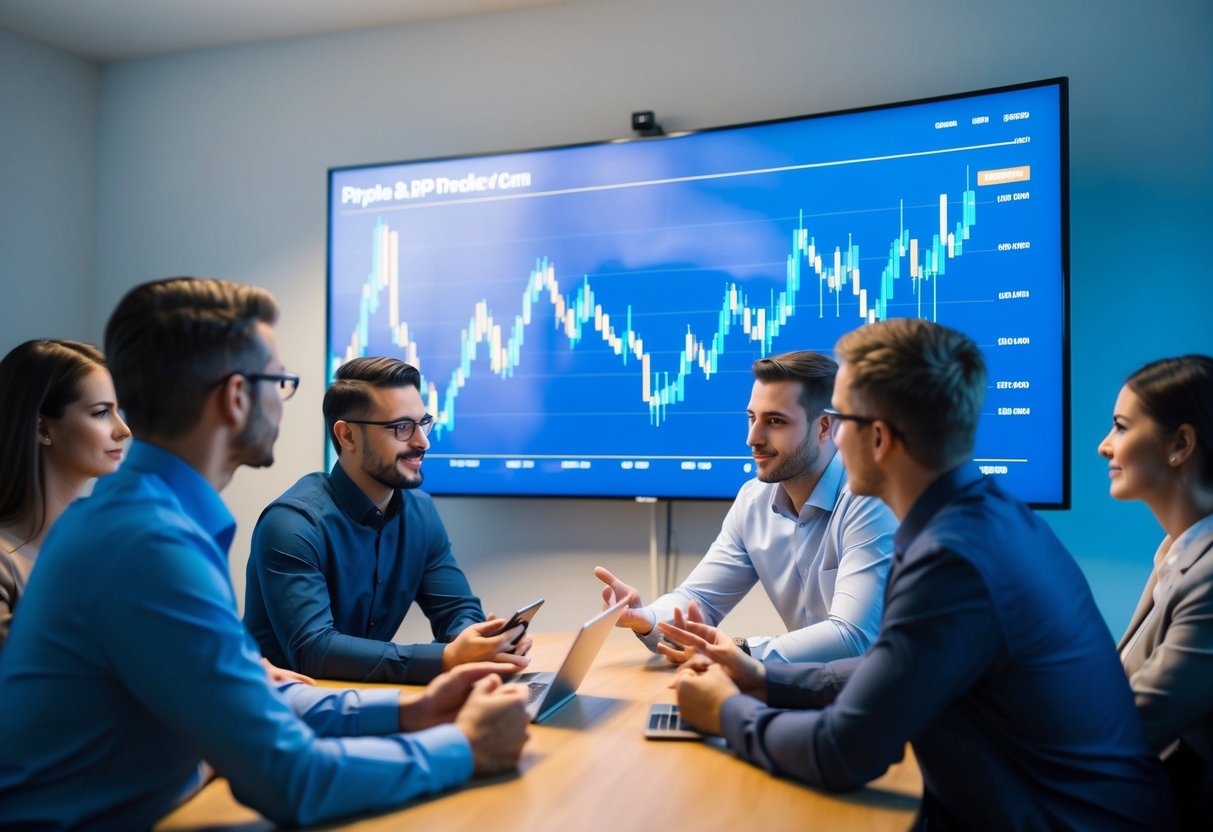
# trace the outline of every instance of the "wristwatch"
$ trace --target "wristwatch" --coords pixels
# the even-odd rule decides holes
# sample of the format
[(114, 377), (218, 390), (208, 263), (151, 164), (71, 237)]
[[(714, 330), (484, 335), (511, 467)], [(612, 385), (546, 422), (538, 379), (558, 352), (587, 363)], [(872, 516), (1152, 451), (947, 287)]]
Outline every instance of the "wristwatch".
[(733, 640), (734, 644), (743, 652), (748, 656), (752, 655), (747, 641), (745, 637), (734, 637)]

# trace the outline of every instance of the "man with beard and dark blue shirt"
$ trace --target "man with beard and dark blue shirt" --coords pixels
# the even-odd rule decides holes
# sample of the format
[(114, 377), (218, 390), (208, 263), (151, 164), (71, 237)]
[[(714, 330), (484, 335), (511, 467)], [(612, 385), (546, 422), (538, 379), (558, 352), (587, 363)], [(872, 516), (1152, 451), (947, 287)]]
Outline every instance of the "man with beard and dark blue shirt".
[[(418, 370), (396, 358), (370, 357), (351, 360), (340, 367), (322, 403), (326, 428), (339, 458), (330, 473), (307, 474), (264, 511), (254, 531), (247, 573), (245, 624), (273, 663), (321, 678), (420, 685), (458, 664), (491, 659), (526, 667), (531, 640), (517, 627), (500, 634), (501, 620), (488, 619), (451, 552), (450, 541), (431, 497), (417, 490), (433, 417), (424, 411)], [(404, 645), (392, 640), (413, 601), (431, 621), (435, 643)]]

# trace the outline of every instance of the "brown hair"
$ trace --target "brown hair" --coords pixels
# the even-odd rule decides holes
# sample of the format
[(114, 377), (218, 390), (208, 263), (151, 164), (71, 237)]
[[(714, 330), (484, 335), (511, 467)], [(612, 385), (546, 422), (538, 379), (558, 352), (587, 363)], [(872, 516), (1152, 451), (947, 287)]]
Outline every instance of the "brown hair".
[(369, 391), (373, 388), (390, 389), (412, 386), (420, 390), (420, 373), (416, 368), (398, 359), (389, 357), (363, 357), (348, 361), (338, 368), (333, 382), (325, 392), (322, 409), (329, 438), (338, 454), (342, 451), (333, 429), (336, 421), (353, 417), (364, 418), (370, 411), (372, 404)]
[(270, 357), (256, 330), (257, 322), (275, 323), (279, 309), (270, 293), (258, 287), (214, 279), (179, 277), (141, 284), (128, 292), (113, 312), (106, 327), (105, 346), (117, 395), (123, 406), (127, 422), (136, 435), (178, 438), (197, 424), (206, 396), (228, 373), (260, 371)]
[(39, 415), (49, 419), (60, 419), (68, 406), (81, 398), (81, 381), (94, 370), (105, 367), (104, 356), (95, 346), (77, 341), (40, 339), (25, 342), (12, 349), (0, 363), (0, 401), (5, 405), (0, 410), (0, 523), (11, 523), (28, 518), (33, 522), (24, 530), (33, 540), (45, 526), (45, 487), (41, 463), (42, 445), (38, 442), (37, 425)]
[(796, 381), (802, 384), (801, 403), (809, 420), (815, 419), (830, 402), (838, 365), (829, 357), (813, 351), (795, 351), (760, 359), (754, 362), (752, 369), (756, 379), (764, 383), (779, 381)]
[(1160, 359), (1147, 364), (1131, 375), (1126, 384), (1138, 397), (1146, 414), (1158, 424), (1165, 433), (1173, 433), (1183, 424), (1191, 425), (1194, 429), (1199, 456), (1199, 476), (1204, 485), (1213, 485), (1213, 358), (1198, 353), (1178, 357)]
[(966, 335), (938, 324), (918, 319), (897, 318), (865, 325), (843, 336), (835, 345), (835, 354), (850, 370), (853, 401), (867, 411), (863, 415), (886, 421), (902, 434), (908, 452), (919, 463), (940, 470), (956, 466), (971, 456), (986, 388), (986, 369), (982, 355), (976, 344)]

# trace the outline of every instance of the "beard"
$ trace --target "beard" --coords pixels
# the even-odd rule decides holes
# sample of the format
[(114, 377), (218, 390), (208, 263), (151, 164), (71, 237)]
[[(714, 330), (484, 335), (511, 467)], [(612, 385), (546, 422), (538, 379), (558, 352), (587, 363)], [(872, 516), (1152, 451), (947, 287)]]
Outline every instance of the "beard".
[[(776, 465), (764, 473), (760, 468), (757, 477), (760, 481), (766, 483), (776, 483), (795, 478), (809, 470), (816, 464), (821, 453), (820, 445), (809, 431), (801, 443), (793, 451), (786, 455), (777, 455), (773, 458)], [(765, 453), (771, 453), (769, 448), (756, 448), (753, 450)]]
[(419, 450), (412, 450), (392, 456), (389, 460), (379, 456), (364, 458), (362, 466), (363, 471), (374, 480), (385, 486), (396, 489), (410, 489), (419, 487), (423, 480), (423, 472), (419, 470), (415, 473), (402, 471), (399, 466), (399, 461), (407, 459), (422, 459), (426, 452)]
[(260, 405), (258, 399), (253, 396), (249, 420), (245, 428), (236, 439), (236, 448), (246, 457), (242, 464), (256, 468), (272, 466), (274, 459), (273, 450), (279, 431), (278, 426), (269, 419)]

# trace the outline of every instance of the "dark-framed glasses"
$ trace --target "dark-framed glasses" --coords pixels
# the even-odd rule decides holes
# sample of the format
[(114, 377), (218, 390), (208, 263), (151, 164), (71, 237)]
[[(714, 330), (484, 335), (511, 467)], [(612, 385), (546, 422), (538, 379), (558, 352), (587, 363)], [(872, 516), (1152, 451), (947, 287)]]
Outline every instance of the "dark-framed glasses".
[(423, 435), (428, 436), (434, 424), (434, 417), (427, 413), (419, 420), (407, 418), (401, 419), (377, 421), (370, 420), (344, 419), (338, 420), (352, 424), (382, 427), (394, 430), (395, 439), (400, 442), (405, 442), (412, 438), (418, 427)]
[(883, 422), (889, 429), (892, 434), (903, 442), (905, 442), (904, 434), (891, 423), (884, 419), (876, 417), (870, 417), (854, 414), (849, 414), (840, 412), (831, 407), (825, 407), (821, 413), (831, 417), (830, 429), (831, 439), (836, 440), (837, 434), (844, 421), (850, 421), (863, 426), (869, 426), (878, 421)]
[(222, 377), (212, 384), (211, 388), (225, 383), (234, 376), (240, 376), (251, 382), (270, 381), (275, 382), (276, 390), (283, 401), (289, 400), (296, 392), (300, 383), (300, 376), (287, 373), (269, 373), (234, 371)]

